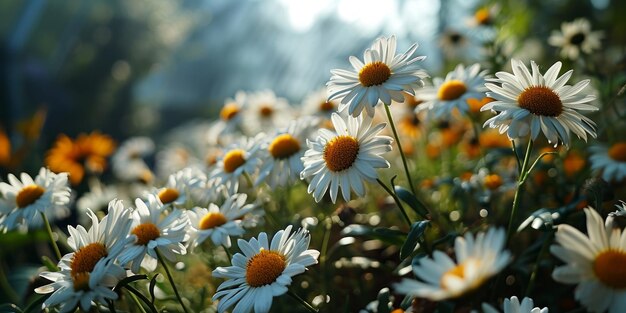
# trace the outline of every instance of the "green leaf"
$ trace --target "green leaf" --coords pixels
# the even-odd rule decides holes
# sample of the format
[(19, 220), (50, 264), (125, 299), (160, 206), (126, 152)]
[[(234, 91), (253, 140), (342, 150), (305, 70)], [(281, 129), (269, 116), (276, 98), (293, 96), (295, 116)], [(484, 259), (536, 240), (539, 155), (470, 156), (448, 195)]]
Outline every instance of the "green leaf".
[(409, 233), (400, 251), (400, 259), (402, 260), (409, 256), (414, 250), (420, 239), (423, 235), (427, 226), (429, 225), (429, 221), (421, 221), (413, 223), (413, 224)]
[(155, 274), (150, 281), (149, 290), (150, 295), (152, 303), (154, 304), (155, 299), (154, 290), (155, 287), (157, 282), (157, 278), (159, 275), (159, 273)]
[(390, 299), (389, 288), (384, 288), (379, 291), (377, 299), (378, 301), (377, 313), (390, 313), (390, 307), (389, 309)]
[(394, 245), (402, 245), (406, 236), (406, 234), (400, 231), (391, 229), (383, 228), (377, 228), (373, 229), (370, 227), (363, 225), (355, 224), (346, 226), (342, 231), (341, 234), (345, 237), (353, 236), (358, 237), (366, 237), (380, 240), (389, 244)]
[(418, 200), (416, 196), (408, 190), (402, 187), (398, 186), (394, 186), (394, 190), (399, 199), (400, 199), (411, 207), (411, 209), (423, 218), (428, 220), (428, 211), (425, 206), (422, 202)]

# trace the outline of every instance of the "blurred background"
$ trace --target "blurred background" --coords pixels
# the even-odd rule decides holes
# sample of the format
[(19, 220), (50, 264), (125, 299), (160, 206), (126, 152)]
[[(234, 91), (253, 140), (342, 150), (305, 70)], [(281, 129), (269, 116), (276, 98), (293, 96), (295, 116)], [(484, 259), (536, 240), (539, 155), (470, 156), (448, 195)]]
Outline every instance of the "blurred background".
[[(419, 42), (418, 54), (427, 56), (424, 66), (433, 76), (461, 61), (478, 61), (486, 34), (470, 27), (476, 10), (489, 3), (462, 0), (450, 1), (301, 0), (235, 1), (222, 0), (208, 1), (135, 0), (131, 1), (87, 0), (50, 1), (42, 0), (8, 0), (0, 2), (0, 128), (7, 133), (14, 148), (20, 146), (21, 137), (17, 133), (25, 120), (34, 128), (41, 127), (41, 137), (34, 148), (44, 152), (60, 132), (73, 136), (79, 133), (99, 130), (119, 140), (137, 134), (156, 135), (194, 117), (208, 117), (218, 111), (225, 98), (234, 96), (237, 90), (255, 91), (268, 88), (297, 105), (306, 94), (321, 87), (330, 78), (329, 69), (349, 67), (348, 55), (360, 55), (377, 36), (395, 34), (399, 40), (399, 50), (403, 51), (414, 42)], [(590, 19), (593, 28), (605, 30), (605, 41), (621, 47), (626, 39), (624, 20), (616, 17), (621, 12), (626, 12), (626, 3), (617, 0), (567, 1), (527, 1), (494, 2), (499, 17), (498, 36), (505, 36), (510, 50), (538, 56), (545, 50), (551, 50), (550, 56), (558, 57), (556, 49), (545, 44), (545, 38), (563, 22), (582, 16)]]

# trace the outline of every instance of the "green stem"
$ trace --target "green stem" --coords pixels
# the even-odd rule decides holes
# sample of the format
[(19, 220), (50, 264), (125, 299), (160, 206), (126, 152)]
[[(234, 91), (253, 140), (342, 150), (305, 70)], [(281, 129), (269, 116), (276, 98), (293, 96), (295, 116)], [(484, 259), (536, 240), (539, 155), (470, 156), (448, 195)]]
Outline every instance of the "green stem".
[(541, 159), (547, 155), (554, 155), (559, 153), (557, 152), (544, 152), (536, 159), (525, 174), (524, 181), (525, 181), (529, 173), (531, 172)]
[(400, 200), (394, 192), (390, 189), (379, 179), (377, 179), (377, 181), (388, 194), (393, 198), (400, 210), (406, 222), (409, 227), (409, 229), (412, 225), (410, 218), (409, 218), (407, 213)]
[(319, 311), (306, 301), (290, 290), (287, 291), (287, 292), (289, 296), (290, 296), (300, 303), (301, 304), (310, 312), (316, 313), (319, 312)]
[(513, 201), (507, 232), (506, 242), (508, 243), (512, 236), (514, 229), (516, 212), (519, 206), (520, 201), (519, 200), (520, 196), (524, 189), (524, 183), (527, 177), (526, 171), (529, 161), (531, 152), (532, 152), (533, 141), (529, 140), (528, 144), (522, 165), (520, 170), (520, 174), (518, 179), (517, 186)]
[(383, 105), (386, 111), (387, 116), (398, 148), (400, 153), (404, 168), (405, 173), (412, 193), (415, 194), (416, 190), (413, 184), (413, 181), (411, 177), (406, 158), (401, 145), (401, 142), (397, 133), (395, 125), (388, 105)]
[(243, 176), (244, 176), (250, 188), (253, 188), (254, 186), (253, 182), (250, 176), (247, 172), (243, 172)]
[[(139, 297), (150, 309), (152, 313), (158, 313), (158, 311), (152, 302), (147, 298), (139, 291), (133, 287), (129, 285), (124, 285), (123, 288), (125, 288), (137, 297)], [(142, 306), (138, 304), (138, 306), (142, 307)]]
[(175, 284), (169, 269), (166, 263), (156, 248), (155, 250), (158, 259), (161, 263), (167, 275), (171, 285), (177, 298), (181, 305), (185, 313), (188, 313), (188, 311), (184, 304)]
[(518, 167), (518, 175), (522, 175), (521, 174), (520, 170), (521, 172), (522, 165), (518, 155), (516, 145), (514, 140), (511, 140), (512, 148), (513, 153), (516, 159), (516, 160)]
[(231, 260), (232, 262), (232, 255), (226, 246), (222, 244), (221, 246), (222, 246), (227, 255), (230, 261)]
[(44, 212), (40, 212), (44, 222), (50, 241), (53, 248), (58, 261), (60, 261), (62, 257), (61, 253), (55, 240), (54, 239), (54, 235), (51, 228), (49, 221)]
[(538, 254), (536, 261), (533, 267), (533, 270), (529, 278), (529, 281), (525, 293), (525, 297), (529, 297), (534, 287), (535, 282), (537, 273), (539, 269), (539, 265), (540, 261), (545, 254), (549, 249), (551, 243), (555, 233), (554, 231), (550, 231), (546, 236), (541, 249)]

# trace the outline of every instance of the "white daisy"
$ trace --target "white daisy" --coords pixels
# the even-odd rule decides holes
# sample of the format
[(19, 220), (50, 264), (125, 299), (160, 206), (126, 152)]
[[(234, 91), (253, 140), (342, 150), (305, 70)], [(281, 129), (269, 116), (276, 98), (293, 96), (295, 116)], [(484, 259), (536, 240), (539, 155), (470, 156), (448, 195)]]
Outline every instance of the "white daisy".
[(486, 87), (492, 92), (487, 92), (487, 96), (496, 100), (483, 106), (480, 111), (491, 110), (500, 113), (484, 123), (492, 128), (499, 128), (500, 133), (507, 132), (508, 138), (517, 138), (524, 137), (530, 134), (532, 140), (536, 139), (541, 130), (550, 142), (556, 145), (560, 142), (568, 145), (570, 141), (570, 132), (574, 132), (579, 138), (587, 139), (587, 133), (596, 138), (595, 123), (590, 119), (582, 115), (577, 111), (595, 111), (599, 109), (588, 103), (596, 99), (593, 95), (579, 94), (591, 81), (584, 80), (572, 86), (566, 84), (574, 71), (570, 70), (561, 76), (557, 77), (561, 67), (561, 62), (557, 62), (546, 71), (545, 75), (541, 74), (536, 63), (531, 61), (532, 74), (521, 61), (511, 59), (513, 74), (502, 72), (496, 73), (497, 79), (489, 80), (502, 85), (487, 82)]
[(412, 45), (405, 53), (396, 55), (396, 36), (381, 37), (374, 41), (371, 47), (364, 52), (364, 62), (352, 55), (349, 60), (354, 70), (331, 69), (332, 76), (327, 84), (328, 88), (329, 100), (340, 100), (339, 111), (347, 109), (349, 114), (356, 117), (365, 109), (369, 116), (374, 116), (375, 107), (380, 101), (389, 106), (392, 100), (399, 102), (404, 102), (403, 91), (413, 95), (415, 90), (423, 85), (422, 78), (428, 77), (426, 73), (418, 68), (416, 62), (424, 60), (425, 56), (414, 56), (417, 44)]
[(157, 152), (156, 159), (156, 169), (158, 176), (164, 179), (170, 175), (183, 169), (200, 163), (200, 161), (193, 155), (191, 150), (184, 146), (178, 143), (174, 143)]
[[(549, 312), (548, 308), (542, 308), (534, 307), (534, 303), (532, 299), (527, 297), (523, 298), (522, 302), (520, 303), (517, 297), (514, 296), (509, 299), (507, 298), (504, 299), (503, 307), (504, 313), (547, 313)], [(500, 311), (496, 309), (487, 303), (482, 304), (483, 313), (500, 313)]]
[(339, 102), (335, 100), (328, 100), (328, 92), (326, 86), (320, 89), (311, 93), (306, 96), (302, 103), (302, 116), (316, 116), (325, 119), (330, 119), (331, 114), (338, 111), (339, 106)]
[(285, 230), (281, 230), (275, 234), (270, 243), (266, 233), (260, 233), (257, 239), (253, 238), (249, 241), (238, 239), (238, 245), (243, 254), (237, 252), (232, 259), (232, 266), (226, 267), (219, 267), (213, 271), (213, 276), (228, 279), (219, 286), (213, 300), (220, 300), (218, 304), (218, 312), (224, 312), (234, 305), (233, 313), (248, 312), (264, 313), (270, 310), (273, 297), (282, 295), (288, 291), (287, 287), (291, 284), (293, 276), (303, 273), (306, 267), (317, 263), (319, 251), (308, 249), (310, 238), (308, 231), (301, 229), (291, 234), (292, 226), (290, 225)]
[(220, 118), (218, 122), (212, 125), (208, 133), (208, 137), (209, 143), (215, 144), (222, 143), (224, 139), (223, 136), (231, 136), (235, 134), (241, 134), (243, 130), (242, 124), (243, 118), (243, 112), (247, 110), (247, 101), (248, 95), (242, 91), (238, 91), (234, 98), (227, 98), (219, 114)]
[(509, 251), (504, 250), (505, 240), (505, 233), (503, 229), (490, 228), (486, 233), (481, 232), (475, 237), (468, 232), (464, 237), (457, 237), (454, 246), (456, 257), (456, 264), (446, 253), (439, 251), (435, 251), (432, 258), (422, 258), (418, 266), (413, 267), (414, 274), (424, 281), (405, 279), (395, 285), (396, 292), (429, 299), (433, 301), (459, 297), (479, 287), (491, 277), (499, 272), (509, 263), (511, 256)]
[(609, 147), (602, 144), (594, 145), (589, 148), (591, 152), (590, 160), (592, 169), (597, 172), (601, 173), (601, 178), (608, 182), (623, 182), (626, 178), (626, 141), (621, 141), (613, 144)]
[(262, 163), (260, 167), (259, 175), (255, 183), (257, 185), (264, 181), (272, 188), (289, 184), (299, 180), (299, 176), (304, 168), (301, 158), (306, 150), (306, 140), (309, 138), (313, 128), (317, 126), (317, 119), (307, 116), (291, 122), (287, 128), (279, 131), (272, 137), (267, 137), (266, 146), (262, 150)]
[(121, 144), (112, 158), (112, 165), (114, 174), (120, 179), (126, 181), (139, 181), (150, 182), (153, 176), (151, 170), (144, 160), (144, 159), (152, 154), (155, 148), (154, 143), (149, 137), (134, 137), (128, 139)]
[(253, 138), (243, 138), (228, 147), (221, 157), (210, 175), (210, 180), (213, 180), (215, 184), (220, 184), (225, 185), (229, 192), (233, 194), (238, 190), (239, 184), (239, 180), (242, 175), (254, 175), (260, 162), (259, 153), (262, 141), (265, 135), (262, 133)]
[(261, 132), (266, 132), (286, 126), (289, 121), (293, 119), (293, 114), (290, 106), (286, 99), (277, 97), (271, 89), (248, 94), (247, 100), (248, 104), (247, 108), (243, 113), (243, 127), (246, 134), (253, 136)]
[(345, 201), (350, 201), (350, 189), (354, 190), (357, 195), (361, 197), (365, 195), (365, 187), (362, 180), (375, 181), (378, 176), (375, 168), (389, 168), (391, 164), (380, 155), (391, 150), (392, 138), (378, 135), (387, 124), (381, 123), (371, 128), (371, 118), (360, 116), (356, 118), (348, 116), (346, 121), (336, 113), (331, 117), (335, 130), (319, 129), (319, 135), (315, 141), (306, 140), (309, 148), (305, 153), (303, 159), (304, 169), (301, 173), (301, 179), (311, 179), (307, 192), (313, 194), (316, 202), (320, 201), (325, 193), (329, 189), (332, 202), (335, 203), (340, 187)]
[(130, 217), (131, 211), (123, 206), (122, 201), (114, 200), (109, 203), (108, 214), (100, 221), (90, 209), (87, 213), (93, 223), (89, 230), (80, 225), (76, 227), (68, 226), (69, 237), (66, 242), (75, 251), (66, 255), (59, 261), (60, 272), (45, 272), (40, 275), (54, 282), (35, 290), (39, 293), (55, 293), (43, 303), (44, 308), (62, 303), (61, 310), (65, 312), (72, 311), (80, 300), (80, 305), (83, 310), (88, 310), (92, 301), (97, 300), (103, 302), (105, 298), (115, 300), (118, 294), (110, 290), (119, 280), (126, 277), (125, 270), (112, 263), (125, 246), (134, 239), (128, 236), (131, 223)]
[(116, 185), (112, 185), (106, 186), (96, 178), (89, 180), (89, 191), (84, 193), (76, 202), (76, 205), (79, 224), (87, 224), (90, 220), (90, 219), (87, 213), (90, 209), (97, 213), (105, 210), (108, 206), (111, 200), (117, 198), (121, 200), (125, 200), (125, 198), (121, 198), (118, 192)]
[(164, 205), (171, 205), (177, 207), (184, 207), (188, 205), (188, 201), (192, 201), (194, 195), (199, 195), (204, 191), (204, 187), (206, 183), (206, 178), (204, 174), (198, 170), (188, 167), (169, 176), (167, 182), (164, 187), (154, 191), (153, 195), (157, 197)]
[(590, 23), (587, 19), (579, 18), (571, 22), (563, 22), (561, 25), (561, 31), (553, 31), (553, 33), (548, 39), (548, 43), (553, 46), (561, 48), (561, 56), (573, 60), (577, 60), (581, 53), (590, 54), (595, 50), (599, 50), (601, 46), (601, 40), (603, 36), (603, 31), (592, 31)]
[(484, 86), (485, 80), (486, 70), (480, 72), (480, 64), (475, 64), (466, 68), (460, 63), (455, 69), (447, 74), (445, 79), (437, 78), (433, 79), (434, 86), (422, 88), (415, 95), (424, 101), (417, 107), (418, 111), (428, 110), (433, 112), (436, 118), (448, 117), (455, 108), (464, 114), (469, 111), (468, 99), (477, 98), (482, 99), (486, 90)]
[(8, 175), (8, 183), (0, 182), (0, 230), (12, 230), (18, 227), (39, 227), (44, 223), (40, 213), (44, 213), (49, 220), (53, 220), (63, 218), (69, 215), (69, 210), (67, 206), (70, 200), (70, 193), (71, 189), (68, 185), (68, 173), (55, 174), (46, 168), (41, 168), (34, 180), (26, 172), (20, 175), (21, 180), (12, 174)]
[(59, 263), (60, 272), (44, 272), (39, 275), (53, 282), (49, 284), (35, 289), (35, 293), (44, 294), (52, 293), (52, 295), (46, 299), (42, 306), (42, 310), (59, 305), (60, 313), (74, 312), (78, 306), (85, 312), (89, 312), (93, 302), (98, 302), (104, 305), (107, 300), (114, 300), (118, 299), (118, 295), (112, 289), (118, 282), (126, 277), (126, 271), (118, 265), (115, 264), (111, 258), (103, 258), (97, 259), (91, 271), (87, 272), (74, 273), (70, 265), (72, 262), (74, 253), (65, 255)]
[(554, 269), (552, 276), (557, 282), (568, 284), (578, 284), (575, 291), (575, 298), (583, 304), (590, 312), (605, 312), (614, 313), (623, 312), (626, 307), (626, 232), (622, 232), (619, 228), (614, 227), (613, 217), (609, 216), (605, 222), (593, 208), (585, 208), (587, 236), (572, 226), (564, 224), (559, 225), (555, 237), (557, 245), (551, 245), (550, 252), (567, 264)]
[(120, 264), (125, 265), (130, 263), (131, 269), (134, 273), (139, 273), (140, 266), (144, 268), (148, 271), (155, 271), (157, 264), (157, 250), (164, 257), (170, 261), (175, 261), (175, 254), (186, 254), (186, 249), (182, 242), (186, 240), (186, 228), (189, 221), (186, 215), (180, 209), (173, 209), (166, 216), (163, 208), (163, 204), (151, 194), (148, 198), (148, 204), (144, 203), (140, 198), (135, 200), (136, 209), (132, 213), (132, 224), (130, 233), (136, 239), (118, 257)]
[(227, 198), (225, 202), (219, 207), (215, 203), (210, 203), (208, 208), (203, 208), (197, 207), (192, 210), (186, 212), (189, 218), (190, 223), (188, 227), (188, 232), (190, 236), (189, 245), (192, 249), (196, 247), (209, 238), (216, 245), (223, 245), (227, 247), (231, 246), (230, 236), (240, 236), (244, 234), (243, 222), (244, 216), (254, 208), (254, 204), (246, 204), (247, 194), (236, 194)]

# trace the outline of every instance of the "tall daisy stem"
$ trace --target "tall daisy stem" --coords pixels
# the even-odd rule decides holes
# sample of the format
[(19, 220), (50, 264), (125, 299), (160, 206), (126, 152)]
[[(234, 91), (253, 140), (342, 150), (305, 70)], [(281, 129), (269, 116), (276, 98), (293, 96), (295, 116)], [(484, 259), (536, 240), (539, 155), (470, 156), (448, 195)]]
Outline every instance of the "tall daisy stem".
[(412, 223), (405, 209), (397, 195), (379, 179), (377, 179), (377, 181), (381, 186), (394, 200), (398, 206), (401, 212), (409, 227), (410, 229), (412, 225)]
[(54, 238), (54, 235), (52, 230), (48, 219), (44, 212), (40, 212), (44, 222), (50, 241), (53, 248), (58, 261), (60, 261), (62, 257), (61, 253), (57, 244)]
[(290, 290), (287, 291), (287, 292), (289, 296), (290, 296), (300, 303), (310, 312), (316, 313), (320, 311), (316, 310), (313, 306), (296, 294)]
[(177, 298), (181, 305), (185, 313), (188, 313), (188, 311), (184, 304), (175, 284), (169, 269), (166, 263), (159, 252), (155, 249), (158, 259), (161, 263), (167, 275), (171, 285)]
[(231, 258), (232, 260), (232, 255), (229, 250), (226, 246), (222, 244), (223, 245), (221, 245), (227, 255), (230, 261)]
[(383, 104), (394, 136), (397, 145), (400, 153), (404, 168), (410, 188), (412, 193), (415, 194), (416, 192), (410, 173), (407, 162), (406, 157), (402, 148), (401, 142), (397, 133), (395, 125), (388, 105)]
[(516, 190), (513, 201), (512, 206), (507, 232), (506, 242), (509, 242), (513, 234), (515, 228), (516, 212), (519, 206), (520, 200), (519, 202), (520, 196), (524, 190), (524, 184), (528, 176), (527, 169), (533, 145), (533, 141), (529, 139), (528, 145), (525, 153), (523, 161), (521, 167)]

